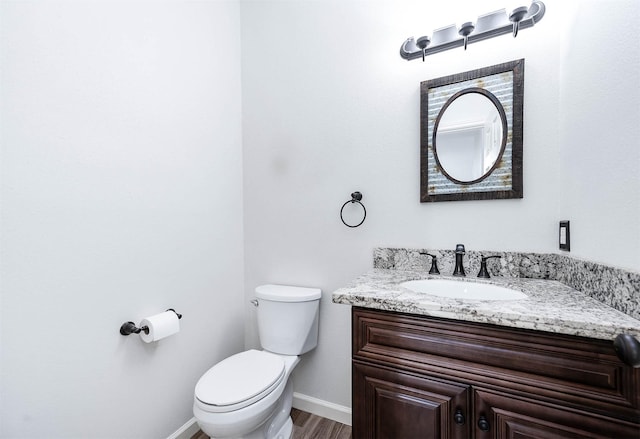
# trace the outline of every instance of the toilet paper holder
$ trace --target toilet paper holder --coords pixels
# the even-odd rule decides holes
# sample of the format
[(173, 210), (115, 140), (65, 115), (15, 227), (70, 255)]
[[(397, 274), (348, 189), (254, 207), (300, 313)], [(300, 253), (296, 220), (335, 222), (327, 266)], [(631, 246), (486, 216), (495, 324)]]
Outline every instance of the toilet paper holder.
[[(141, 332), (147, 334), (149, 333), (149, 329), (147, 326), (137, 327), (135, 323), (131, 321), (129, 321), (122, 324), (120, 328), (120, 335), (127, 336), (133, 333), (138, 334)], [(182, 319), (182, 314), (175, 311), (175, 309), (170, 308), (165, 311), (173, 311), (177, 315), (178, 319)]]

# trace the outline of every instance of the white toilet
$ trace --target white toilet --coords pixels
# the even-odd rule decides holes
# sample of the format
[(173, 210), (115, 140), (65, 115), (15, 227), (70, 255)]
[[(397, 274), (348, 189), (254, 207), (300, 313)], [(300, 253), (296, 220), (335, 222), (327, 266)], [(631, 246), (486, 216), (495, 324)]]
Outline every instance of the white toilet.
[(298, 356), (317, 346), (320, 289), (278, 285), (264, 285), (256, 288), (254, 304), (257, 308), (257, 319), (260, 342), (264, 350), (250, 350), (236, 354), (216, 364), (203, 375), (196, 385), (194, 399), (194, 415), (202, 431), (213, 438), (276, 439), (290, 439), (294, 427), (290, 415), (293, 391), (289, 376), (299, 360)]

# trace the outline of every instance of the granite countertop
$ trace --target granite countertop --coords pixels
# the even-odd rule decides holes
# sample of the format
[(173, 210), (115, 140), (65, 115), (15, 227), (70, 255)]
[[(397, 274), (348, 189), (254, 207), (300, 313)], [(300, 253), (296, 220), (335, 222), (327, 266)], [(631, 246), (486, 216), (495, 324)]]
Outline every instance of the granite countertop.
[[(612, 340), (620, 333), (629, 333), (640, 339), (640, 321), (629, 316), (558, 281), (538, 279), (497, 277), (489, 279), (479, 279), (474, 277), (460, 278), (427, 275), (424, 271), (374, 269), (355, 279), (347, 286), (336, 290), (332, 297), (333, 303), (459, 320), (587, 337), (599, 339)], [(414, 292), (399, 285), (403, 281), (429, 278), (488, 283), (524, 292), (529, 298), (516, 300), (480, 300), (454, 299)]]

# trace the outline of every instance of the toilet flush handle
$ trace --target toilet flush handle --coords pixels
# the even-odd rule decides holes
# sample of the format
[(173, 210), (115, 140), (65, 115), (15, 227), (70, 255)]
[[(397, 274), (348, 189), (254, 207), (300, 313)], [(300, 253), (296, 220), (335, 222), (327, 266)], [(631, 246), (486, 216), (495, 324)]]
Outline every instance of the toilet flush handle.
[(249, 302), (251, 303), (256, 307), (260, 306), (259, 305), (259, 303), (257, 299), (254, 299)]

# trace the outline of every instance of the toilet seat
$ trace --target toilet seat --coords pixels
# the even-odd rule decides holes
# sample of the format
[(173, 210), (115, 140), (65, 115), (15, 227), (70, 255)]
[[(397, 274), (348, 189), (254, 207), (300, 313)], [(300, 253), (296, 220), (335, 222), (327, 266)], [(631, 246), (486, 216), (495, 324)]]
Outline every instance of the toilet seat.
[(268, 352), (255, 350), (249, 350), (231, 356), (212, 367), (199, 380), (195, 389), (195, 397), (201, 403), (199, 407), (208, 412), (228, 412), (241, 409), (258, 401), (270, 393), (283, 381), (285, 374), (285, 361), (279, 356)]

